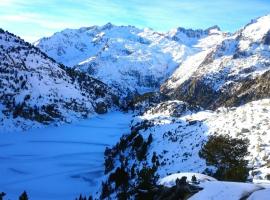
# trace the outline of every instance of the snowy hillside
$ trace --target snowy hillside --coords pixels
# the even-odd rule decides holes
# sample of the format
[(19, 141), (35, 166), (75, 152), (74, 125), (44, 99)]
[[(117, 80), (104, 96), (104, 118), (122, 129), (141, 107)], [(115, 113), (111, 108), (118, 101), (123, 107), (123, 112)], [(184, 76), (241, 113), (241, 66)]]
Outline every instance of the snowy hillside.
[(173, 101), (163, 102), (151, 108), (142, 115), (137, 116), (132, 123), (131, 133), (121, 139), (115, 147), (105, 152), (106, 159), (105, 164), (106, 169), (104, 173), (108, 173), (108, 183), (112, 191), (116, 190), (121, 193), (121, 189), (115, 188), (111, 177), (115, 174), (120, 173), (116, 170), (124, 170), (131, 178), (131, 187), (137, 187), (141, 170), (147, 167), (154, 169), (156, 174), (161, 178), (173, 173), (182, 172), (191, 172), (206, 173), (211, 171), (215, 171), (215, 166), (207, 165), (205, 160), (198, 155), (200, 151), (210, 135), (228, 135), (234, 138), (247, 138), (250, 142), (248, 148), (249, 156), (246, 157), (252, 170), (250, 170), (250, 179), (256, 182), (269, 179), (270, 170), (269, 166), (270, 152), (269, 140), (270, 104), (270, 99), (263, 99), (258, 101), (254, 101), (239, 107), (225, 108), (221, 107), (215, 111), (205, 111), (195, 107), (190, 107), (186, 103), (179, 101)]
[(217, 108), (220, 106), (236, 106), (242, 103), (265, 98), (270, 96), (270, 50), (269, 46), (270, 28), (270, 15), (267, 15), (251, 22), (233, 35), (229, 35), (215, 47), (205, 52), (201, 52), (190, 57), (184, 61), (182, 65), (176, 70), (166, 83), (162, 84), (161, 91), (174, 99), (176, 98), (180, 100), (186, 101), (192, 104), (199, 105), (205, 108)]
[(57, 33), (48, 38), (43, 38), (34, 44), (54, 59), (64, 64), (87, 72), (105, 83), (118, 89), (125, 95), (136, 92), (142, 93), (146, 91), (150, 91), (157, 90), (159, 87), (187, 57), (203, 50), (206, 51), (217, 45), (218, 42), (226, 35), (221, 32), (217, 26), (206, 30), (195, 30), (179, 28), (166, 33), (162, 33), (156, 32), (150, 29), (141, 29), (131, 26), (115, 26), (110, 24), (101, 27), (95, 26), (87, 28), (75, 29), (67, 29)]
[(8, 132), (15, 129), (18, 130), (27, 129), (33, 126), (40, 126), (54, 122), (69, 122), (73, 119), (79, 117), (86, 117), (97, 112), (106, 112), (107, 108), (112, 107), (114, 95), (106, 85), (88, 76), (70, 69), (65, 69), (65, 67), (57, 63), (31, 44), (25, 42), (18, 37), (1, 29), (0, 32), (0, 107), (0, 132)]
[[(214, 112), (209, 111), (189, 112), (184, 112), (181, 117), (162, 111), (156, 111), (152, 109), (147, 112), (142, 116), (138, 117), (134, 124), (139, 123), (136, 121), (146, 120), (154, 125), (144, 131), (139, 131), (146, 139), (151, 132), (153, 139), (153, 143), (149, 153), (150, 156), (155, 152), (163, 158), (159, 161), (164, 164), (159, 174), (163, 176), (170, 173), (174, 173), (181, 169), (181, 171), (203, 172), (206, 169), (205, 162), (198, 157), (198, 152), (207, 136), (214, 134), (228, 134), (234, 137), (247, 137), (250, 141), (249, 151), (251, 152), (249, 160), (255, 171), (259, 171), (254, 178), (262, 179), (266, 179), (266, 174), (270, 173), (270, 168), (268, 169), (268, 162), (270, 155), (269, 137), (270, 105), (270, 99), (260, 100), (261, 101), (252, 102), (237, 108), (220, 108)], [(170, 105), (175, 102), (167, 102), (167, 109), (170, 110)], [(177, 102), (178, 104), (182, 105), (182, 102)], [(177, 162), (173, 159), (177, 157)], [(169, 163), (165, 161), (169, 159)]]

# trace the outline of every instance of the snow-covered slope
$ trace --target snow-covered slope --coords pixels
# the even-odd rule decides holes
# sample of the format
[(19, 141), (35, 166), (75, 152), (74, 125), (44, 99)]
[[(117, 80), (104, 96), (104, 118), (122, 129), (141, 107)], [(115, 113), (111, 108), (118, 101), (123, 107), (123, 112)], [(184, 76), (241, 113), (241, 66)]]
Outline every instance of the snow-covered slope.
[[(176, 173), (178, 174), (173, 174), (165, 177), (160, 180), (160, 184), (172, 188), (176, 183), (176, 178), (180, 179), (183, 177), (187, 177), (187, 181), (191, 184), (198, 185), (204, 189), (187, 199), (192, 200), (231, 200), (247, 199), (250, 200), (269, 200), (269, 185), (264, 185), (248, 183), (218, 181), (215, 179), (206, 175), (197, 173)], [(194, 175), (196, 178), (196, 183), (193, 183), (191, 180)]]
[(205, 182), (213, 181), (217, 181), (218, 180), (214, 178), (203, 174), (197, 173), (187, 172), (185, 173), (181, 172), (183, 173), (178, 173), (172, 174), (168, 176), (164, 177), (159, 180), (159, 184), (162, 185), (169, 187), (171, 187), (175, 185), (177, 179), (182, 179), (180, 178), (185, 177), (187, 178), (187, 182), (192, 183), (192, 177), (196, 176), (196, 182), (202, 183)]
[[(169, 174), (184, 172), (196, 172), (200, 173), (215, 170), (214, 166), (208, 166), (205, 161), (199, 156), (199, 152), (207, 140), (210, 135), (228, 135), (234, 138), (247, 138), (250, 142), (248, 149), (250, 155), (246, 158), (249, 162), (249, 165), (252, 169), (249, 177), (255, 181), (267, 180), (270, 173), (269, 163), (270, 157), (270, 147), (269, 143), (270, 137), (269, 127), (270, 117), (270, 99), (264, 99), (251, 102), (239, 107), (227, 108), (222, 107), (214, 111), (201, 110), (200, 108), (193, 107), (181, 101), (171, 101), (163, 102), (151, 108), (142, 115), (137, 116), (132, 123), (131, 134), (123, 137), (115, 147), (105, 152), (105, 165), (109, 178), (115, 173), (117, 168), (123, 168), (129, 174), (135, 171), (139, 175), (140, 170), (147, 166), (155, 169), (158, 176), (165, 177)], [(135, 172), (135, 175), (130, 175), (135, 184), (138, 178)], [(113, 191), (114, 186), (111, 185)], [(128, 161), (124, 158), (129, 158)]]
[(252, 21), (242, 29), (232, 35), (229, 35), (214, 48), (201, 52), (190, 57), (184, 61), (169, 79), (161, 88), (162, 92), (173, 98), (175, 98), (208, 108), (216, 108), (220, 106), (234, 106), (246, 102), (270, 96), (270, 38), (270, 14)]
[[(167, 174), (174, 173), (179, 170), (184, 171), (202, 172), (206, 169), (205, 161), (198, 157), (198, 152), (209, 135), (214, 134), (228, 134), (233, 137), (247, 137), (250, 141), (249, 151), (251, 152), (249, 160), (255, 171), (260, 171), (255, 175), (254, 179), (267, 179), (266, 175), (270, 172), (270, 168), (267, 167), (270, 156), (270, 148), (269, 144), (270, 136), (269, 127), (270, 117), (270, 99), (263, 100), (252, 102), (240, 107), (228, 109), (226, 108), (219, 108), (216, 112), (209, 111), (189, 112), (183, 112), (181, 116), (176, 116), (166, 111), (151, 109), (142, 116), (140, 116), (132, 123), (138, 126), (143, 122), (148, 121), (146, 122), (153, 125), (149, 128), (139, 131), (145, 139), (152, 133), (153, 141), (148, 153), (149, 162), (151, 162), (151, 155), (155, 152), (163, 158), (159, 161), (164, 164), (160, 170), (159, 175), (164, 176)], [(169, 101), (167, 104), (167, 110), (170, 110), (171, 105), (175, 103), (183, 105), (183, 102), (173, 102)]]
[[(147, 137), (151, 132), (153, 136), (153, 147), (149, 153), (150, 155), (156, 152), (164, 158), (160, 162), (164, 162), (161, 173), (164, 177), (167, 173), (174, 173), (181, 168), (181, 171), (187, 171), (202, 172), (205, 167), (205, 163), (198, 156), (198, 151), (201, 147), (202, 143), (210, 134), (228, 134), (234, 137), (247, 137), (250, 141), (249, 151), (251, 152), (249, 160), (255, 171), (260, 170), (262, 174), (259, 173), (253, 178), (266, 179), (267, 173), (270, 173), (270, 168), (266, 169), (268, 165), (270, 149), (269, 143), (270, 137), (269, 133), (270, 109), (270, 100), (268, 99), (252, 102), (240, 107), (228, 109), (226, 108), (219, 108), (216, 112), (208, 111), (201, 111), (189, 114), (184, 113), (180, 118), (163, 111), (159, 112), (152, 112), (153, 108), (137, 119), (150, 122), (155, 125), (154, 126), (142, 132), (143, 136)], [(168, 102), (168, 111), (172, 102)], [(178, 158), (176, 163), (173, 158)], [(162, 152), (165, 150), (169, 151), (166, 153)], [(182, 102), (178, 102), (178, 104), (182, 104)], [(169, 163), (165, 161), (169, 159)]]
[(28, 129), (34, 125), (39, 126), (43, 124), (48, 124), (52, 122), (68, 122), (74, 118), (79, 117), (86, 117), (96, 112), (105, 112), (113, 103), (113, 94), (107, 86), (99, 81), (79, 72), (70, 69), (66, 69), (63, 65), (60, 65), (37, 48), (25, 42), (18, 37), (10, 33), (0, 29), (0, 119), (0, 132), (7, 132), (16, 129)]
[(206, 51), (217, 45), (218, 41), (222, 40), (225, 35), (220, 31), (218, 27), (213, 27), (206, 30), (195, 30), (179, 28), (166, 33), (161, 33), (148, 29), (141, 29), (131, 26), (115, 26), (110, 24), (101, 27), (95, 26), (87, 28), (75, 29), (67, 29), (61, 32), (56, 33), (51, 37), (41, 39), (35, 43), (36, 46), (56, 60), (64, 64), (81, 70), (86, 71), (103, 82), (115, 87), (121, 91), (125, 95), (136, 92), (142, 93), (146, 91), (152, 91), (158, 89), (161, 83), (163, 83), (187, 57), (203, 50)]

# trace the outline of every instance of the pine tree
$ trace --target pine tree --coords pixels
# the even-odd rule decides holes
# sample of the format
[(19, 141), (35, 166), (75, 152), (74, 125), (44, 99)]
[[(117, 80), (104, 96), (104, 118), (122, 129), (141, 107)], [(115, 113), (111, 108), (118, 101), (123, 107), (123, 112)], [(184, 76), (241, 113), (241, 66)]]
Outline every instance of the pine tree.
[(141, 189), (149, 189), (153, 186), (156, 185), (157, 181), (159, 177), (156, 174), (156, 168), (152, 168), (145, 166), (139, 171), (138, 176), (138, 187)]
[(0, 195), (0, 200), (3, 200), (3, 198), (6, 194), (7, 193), (1, 192)]
[(28, 196), (25, 190), (21, 195), (20, 194), (19, 200), (28, 200)]
[(193, 183), (197, 183), (197, 179), (195, 175), (193, 175), (191, 181)]
[(217, 169), (216, 173), (213, 175), (217, 178), (221, 180), (234, 181), (244, 181), (247, 179), (249, 170), (247, 166), (248, 162), (245, 158), (248, 154), (248, 150), (249, 141), (246, 139), (233, 138), (227, 135), (217, 135), (213, 136), (210, 136), (208, 141), (203, 147), (199, 153), (200, 157), (204, 158), (208, 165), (214, 165)]
[(88, 200), (93, 200), (93, 197), (91, 196), (89, 196)]

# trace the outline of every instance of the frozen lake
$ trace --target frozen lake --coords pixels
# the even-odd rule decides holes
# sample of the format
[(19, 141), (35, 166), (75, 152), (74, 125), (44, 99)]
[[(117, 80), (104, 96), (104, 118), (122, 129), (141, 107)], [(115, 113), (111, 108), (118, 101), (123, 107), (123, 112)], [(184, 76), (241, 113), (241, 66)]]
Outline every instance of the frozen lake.
[(5, 199), (16, 199), (25, 189), (32, 200), (72, 200), (80, 194), (88, 195), (97, 188), (97, 181), (103, 174), (104, 164), (104, 159), (103, 155), (105, 148), (115, 144), (124, 133), (128, 133), (131, 114), (126, 114), (119, 112), (113, 112), (103, 115), (96, 116), (90, 119), (58, 127), (50, 127), (43, 129), (38, 129), (22, 133), (16, 133), (0, 134), (0, 192), (4, 191), (8, 194)]

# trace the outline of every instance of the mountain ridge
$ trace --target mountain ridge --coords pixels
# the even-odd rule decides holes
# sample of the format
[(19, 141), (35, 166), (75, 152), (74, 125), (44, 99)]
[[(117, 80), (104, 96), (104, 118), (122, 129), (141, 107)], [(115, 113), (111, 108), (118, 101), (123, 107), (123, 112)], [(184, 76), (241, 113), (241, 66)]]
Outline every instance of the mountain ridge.
[[(59, 62), (75, 68), (84, 71), (101, 80), (105, 83), (119, 90), (126, 96), (136, 93), (142, 93), (146, 91), (157, 90), (159, 87), (173, 72), (186, 57), (197, 52), (199, 48), (209, 48), (212, 44), (201, 43), (201, 46), (205, 45), (205, 47), (195, 47), (201, 37), (206, 40), (208, 34), (213, 39), (216, 37), (222, 37), (222, 34), (216, 26), (206, 30), (194, 30), (181, 28), (167, 33), (161, 33), (148, 29), (139, 29), (133, 26), (116, 26), (108, 24), (100, 27), (95, 26), (88, 28), (74, 29), (70, 29), (59, 32), (49, 38), (39, 40), (35, 45)], [(73, 61), (72, 57), (76, 57)]]
[(0, 55), (1, 59), (0, 64), (1, 76), (0, 74), (1, 118), (1, 131), (8, 131), (24, 129), (28, 129), (32, 126), (41, 126), (55, 122), (69, 122), (77, 118), (86, 117), (97, 112), (101, 113), (113, 106), (113, 96), (116, 96), (112, 90), (104, 84), (82, 73), (71, 70), (67, 70), (64, 66), (57, 63), (51, 58), (37, 48), (26, 42), (14, 35), (1, 29), (0, 34), (0, 46), (1, 50)]

